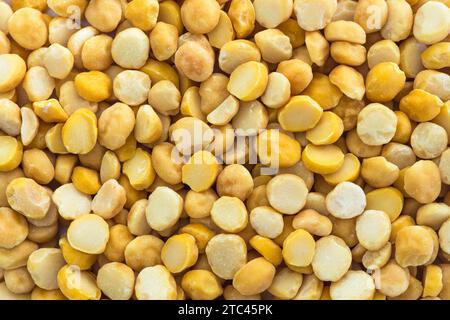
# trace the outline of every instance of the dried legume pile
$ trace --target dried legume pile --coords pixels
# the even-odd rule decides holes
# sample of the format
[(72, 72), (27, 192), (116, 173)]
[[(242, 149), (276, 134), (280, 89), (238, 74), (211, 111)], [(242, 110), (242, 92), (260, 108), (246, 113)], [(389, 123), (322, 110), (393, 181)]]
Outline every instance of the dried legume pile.
[(383, 300), (450, 299), (450, 0), (441, 0), (90, 0), (14, 0), (0, 3), (0, 299), (229, 299), (365, 299)]

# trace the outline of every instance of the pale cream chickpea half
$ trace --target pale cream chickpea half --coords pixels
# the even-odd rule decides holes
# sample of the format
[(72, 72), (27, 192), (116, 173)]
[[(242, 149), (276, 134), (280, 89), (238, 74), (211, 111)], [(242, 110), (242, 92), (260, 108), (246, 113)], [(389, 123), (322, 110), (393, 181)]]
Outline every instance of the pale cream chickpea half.
[(421, 6), (417, 11), (415, 15), (413, 33), (415, 38), (422, 43), (427, 44), (433, 44), (444, 40), (450, 32), (450, 8), (443, 3), (438, 1), (429, 1)]
[(178, 113), (181, 101), (181, 95), (178, 89), (171, 81), (167, 80), (163, 80), (158, 82), (152, 86), (148, 93), (148, 103), (157, 111), (164, 115), (174, 115)]
[(118, 214), (123, 208), (126, 202), (126, 193), (124, 188), (114, 179), (110, 179), (103, 184), (93, 199), (91, 207), (92, 211), (96, 214), (106, 219), (112, 218)]
[(300, 211), (306, 203), (306, 197), (308, 193), (308, 190), (304, 181), (301, 177), (291, 174), (284, 174), (275, 176), (267, 185), (267, 198), (272, 207), (282, 213), (292, 215)]
[(146, 211), (146, 219), (151, 228), (158, 231), (162, 231), (175, 225), (179, 219), (181, 215), (183, 207), (183, 198), (178, 193), (167, 187), (159, 187), (149, 196)]
[(73, 220), (85, 214), (90, 213), (91, 209), (91, 197), (78, 191), (73, 184), (69, 183), (70, 184), (65, 184), (56, 189), (52, 196), (52, 199), (58, 209), (59, 214), (66, 220)]
[(151, 85), (151, 81), (149, 76), (143, 72), (139, 71), (131, 70), (127, 70), (117, 74), (113, 81), (113, 87), (114, 95), (122, 102), (130, 106), (135, 106), (140, 105), (147, 100)]
[(20, 134), (22, 124), (21, 109), (17, 104), (12, 101), (8, 99), (0, 99), (0, 130), (4, 131), (7, 134), (11, 136), (16, 136)]
[(111, 150), (116, 150), (125, 145), (127, 139), (132, 132), (136, 121), (134, 112), (129, 106), (123, 103), (116, 103), (103, 111), (98, 119), (98, 140), (101, 145)]
[(439, 156), (447, 149), (448, 141), (448, 137), (447, 133), (444, 128), (436, 124), (429, 122), (425, 122), (417, 125), (417, 126), (412, 133), (411, 138), (411, 145), (415, 154), (420, 158), (425, 159), (433, 159)]
[(263, 60), (270, 63), (278, 63), (282, 61), (287, 60), (292, 56), (292, 46), (289, 38), (284, 33), (277, 29), (266, 29), (266, 30), (259, 32), (255, 35), (255, 42), (259, 49), (260, 49)]
[(104, 265), (98, 270), (97, 279), (97, 284), (104, 294), (108, 296), (110, 299), (117, 300), (129, 300), (133, 294), (135, 281), (135, 275), (132, 269), (126, 265), (122, 263), (115, 262), (111, 262)]
[(368, 274), (363, 271), (350, 271), (345, 274), (343, 278), (336, 282), (331, 284), (330, 289), (330, 295), (333, 300), (372, 300), (375, 293), (375, 284), (373, 278)]
[(137, 28), (129, 28), (119, 33), (113, 40), (111, 50), (113, 60), (121, 67), (131, 69), (138, 69), (144, 66), (149, 56), (150, 48), (150, 42), (148, 36), (141, 30)]
[(294, 11), (297, 17), (297, 21), (301, 28), (307, 31), (312, 31), (319, 30), (325, 28), (328, 23), (330, 23), (337, 9), (337, 0), (294, 0)]
[(359, 113), (358, 117), (357, 132), (360, 139), (366, 144), (374, 146), (386, 144), (391, 141), (395, 134), (397, 125), (397, 118), (392, 110), (381, 104), (375, 103), (367, 106)]
[(123, 0), (0, 0), (0, 282), (0, 299), (141, 300), (287, 299), (302, 300), (434, 300), (450, 298), (450, 147), (450, 94), (449, 57), (450, 9), (448, 0)]
[(244, 266), (247, 261), (247, 247), (245, 241), (239, 235), (229, 234), (218, 234), (209, 240), (205, 250), (207, 259), (212, 271), (218, 276), (223, 279), (232, 279), (238, 270)]
[[(342, 278), (350, 268), (352, 257), (350, 249), (342, 239), (333, 235), (328, 236), (320, 239), (316, 242), (314, 259), (312, 261), (312, 267), (315, 275), (322, 281), (331, 281), (335, 282)], [(330, 260), (335, 262), (330, 266)]]
[[(233, 118), (231, 122), (233, 128), (236, 130), (235, 133), (238, 136), (252, 136), (262, 130), (267, 128), (269, 121), (269, 113), (267, 109), (263, 104), (256, 100), (248, 102), (241, 102), (239, 109), (237, 113)], [(284, 92), (287, 94), (287, 91)]]
[(261, 98), (261, 100), (267, 107), (276, 109), (281, 107), (285, 105), (288, 101), (290, 97), (291, 93), (291, 85), (287, 77), (281, 73), (277, 72), (273, 72), (269, 74), (268, 83), (265, 91)]
[(253, 209), (250, 213), (250, 223), (253, 228), (261, 236), (273, 239), (277, 237), (282, 233), (284, 226), (283, 215), (269, 207), (265, 206), (261, 206)]
[(271, 0), (267, 1), (261, 0), (257, 0), (253, 2), (255, 13), (256, 20), (259, 24), (266, 28), (274, 28), (278, 26), (285, 21), (292, 15), (293, 11), (293, 0)]
[(335, 187), (326, 197), (326, 206), (328, 211), (334, 216), (341, 219), (350, 219), (358, 216), (362, 214), (366, 205), (366, 197), (362, 188), (356, 184), (351, 182), (342, 182)]
[(35, 284), (39, 287), (46, 290), (54, 290), (58, 289), (57, 276), (58, 271), (66, 264), (60, 249), (52, 248), (42, 248), (33, 252), (28, 258), (27, 265), (27, 269), (31, 276)]
[(389, 217), (384, 211), (372, 210), (366, 210), (362, 215), (357, 218), (356, 225), (356, 232), (359, 242), (362, 246), (368, 250), (375, 251), (380, 249), (386, 244), (389, 239), (391, 232), (391, 222)]
[(72, 221), (67, 231), (67, 238), (70, 244), (73, 248), (88, 254), (99, 254), (104, 252), (109, 238), (109, 227), (105, 220), (96, 214), (85, 214)]
[(48, 72), (51, 77), (58, 79), (65, 79), (70, 73), (74, 65), (74, 57), (70, 50), (65, 47), (61, 45), (56, 43), (48, 47), (44, 54), (43, 59), (43, 63)]
[(38, 66), (37, 67), (33, 67), (28, 70), (24, 78), (22, 85), (27, 95), (29, 100), (33, 102), (47, 100), (52, 94), (55, 88), (55, 80), (49, 74), (46, 68)]

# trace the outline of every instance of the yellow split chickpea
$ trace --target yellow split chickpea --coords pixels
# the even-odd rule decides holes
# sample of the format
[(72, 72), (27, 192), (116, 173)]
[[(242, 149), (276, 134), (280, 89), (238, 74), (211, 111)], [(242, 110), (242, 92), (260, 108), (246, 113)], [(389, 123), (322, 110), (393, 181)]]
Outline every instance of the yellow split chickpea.
[(2, 54), (0, 57), (0, 67), (3, 71), (0, 77), (0, 92), (3, 93), (13, 90), (21, 82), (25, 75), (26, 71), (26, 65), (23, 59), (19, 55), (13, 54)]
[(90, 254), (99, 254), (104, 252), (109, 238), (109, 230), (108, 225), (103, 218), (94, 214), (86, 214), (88, 215), (83, 215), (71, 222), (71, 223), (67, 231), (67, 238), (70, 244), (75, 249)]
[(424, 67), (420, 58), (421, 53), (427, 49), (426, 45), (417, 41), (414, 37), (410, 37), (402, 42), (399, 47), (400, 51), (400, 64), (401, 68), (405, 73), (409, 77), (413, 78), (421, 71), (425, 68)]
[(293, 2), (290, 0), (284, 0), (280, 1), (272, 0), (268, 1), (256, 0), (253, 4), (255, 11), (255, 17), (257, 22), (261, 25), (266, 28), (274, 28), (278, 26), (287, 20), (292, 15), (293, 11)]
[(430, 203), (437, 199), (439, 195), (441, 187), (440, 188), (441, 181), (439, 169), (434, 162), (427, 160), (422, 160), (417, 162), (406, 170), (404, 178), (404, 186), (406, 193), (420, 203)]
[(95, 102), (100, 102), (110, 97), (112, 92), (112, 82), (110, 78), (104, 73), (97, 71), (92, 71), (78, 74), (75, 78), (75, 87), (79, 96), (88, 101)]
[(251, 61), (238, 66), (232, 73), (227, 88), (229, 92), (238, 98), (244, 101), (249, 101), (254, 100), (263, 95), (268, 83), (268, 71), (265, 65), (261, 63), (253, 61)]
[(0, 228), (2, 231), (0, 241), (0, 247), (3, 248), (10, 249), (14, 247), (24, 241), (28, 235), (28, 231), (29, 229), (25, 217), (14, 211), (8, 208), (4, 207), (0, 209), (1, 223)]
[(156, 0), (134, 0), (129, 2), (126, 6), (124, 13), (125, 18), (129, 20), (133, 26), (137, 27), (144, 31), (149, 31), (153, 29), (156, 25), (159, 11), (159, 2)]
[(297, 95), (301, 93), (306, 89), (313, 79), (313, 74), (311, 66), (307, 63), (299, 59), (292, 59), (290, 60), (282, 61), (277, 68), (277, 72), (278, 72), (284, 75), (288, 78), (291, 86), (291, 95)]
[(355, 22), (359, 24), (364, 30), (367, 34), (379, 31), (384, 26), (387, 21), (388, 17), (388, 6), (385, 0), (361, 0), (356, 4), (354, 12), (354, 18)]
[(226, 43), (221, 47), (218, 59), (219, 65), (222, 71), (231, 74), (234, 70), (237, 67), (241, 64), (251, 61), (255, 61), (259, 62), (261, 59), (261, 54), (257, 46), (253, 42), (246, 40), (234, 40)]
[(361, 45), (349, 42), (343, 41), (336, 41), (331, 44), (330, 49), (330, 54), (333, 59), (338, 63), (339, 63), (351, 66), (359, 66), (363, 64), (366, 60), (366, 55), (367, 51), (365, 47)]
[(273, 281), (275, 274), (275, 267), (269, 262), (263, 258), (257, 258), (250, 261), (238, 270), (233, 279), (233, 287), (238, 290), (241, 294), (246, 295), (251, 295), (260, 293), (264, 291), (269, 288)]
[(326, 61), (329, 56), (330, 47), (329, 43), (325, 37), (323, 36), (321, 32), (317, 31), (312, 31), (310, 32), (306, 32), (305, 37), (305, 44), (309, 54), (311, 61), (315, 64), (320, 67), (324, 66)]
[(197, 262), (198, 254), (198, 248), (196, 244), (196, 239), (191, 235), (187, 233), (183, 233), (181, 234), (172, 236), (167, 240), (162, 249), (161, 254), (161, 259), (164, 264), (171, 273), (178, 273), (193, 266)]
[(278, 63), (285, 60), (289, 59), (292, 55), (292, 46), (289, 37), (284, 34), (284, 33), (277, 29), (268, 29), (263, 31), (256, 33), (255, 36), (255, 42), (259, 49), (260, 49), (263, 60), (270, 63)]
[(186, 0), (181, 6), (181, 15), (182, 21), (187, 30), (192, 33), (200, 34), (204, 34), (212, 31), (216, 27), (219, 22), (220, 14), (220, 7), (217, 1), (211, 0)]
[(223, 46), (228, 42), (234, 40), (235, 36), (236, 36), (233, 27), (233, 25), (230, 18), (225, 12), (221, 10), (220, 13), (219, 23), (216, 26), (212, 31), (208, 32), (208, 39), (212, 47), (219, 49)]
[(450, 90), (447, 90), (446, 85), (447, 81), (450, 76), (438, 71), (432, 70), (424, 70), (417, 74), (413, 85), (415, 89), (421, 89), (439, 97), (441, 100), (445, 101), (449, 100), (450, 96)]
[(447, 37), (450, 32), (449, 17), (449, 8), (444, 3), (437, 1), (433, 1), (423, 4), (417, 11), (414, 20), (413, 34), (416, 39), (425, 44), (433, 44), (443, 40)]
[(205, 81), (213, 73), (214, 65), (214, 52), (208, 41), (200, 36), (200, 41), (187, 41), (179, 47), (175, 54), (175, 65), (189, 80), (200, 82)]
[(413, 24), (413, 11), (409, 3), (405, 0), (387, 0), (388, 10), (388, 16), (386, 22), (381, 30), (381, 34), (383, 38), (398, 42), (399, 41), (406, 39), (412, 30)]
[(431, 46), (427, 49), (421, 54), (422, 62), (425, 68), (430, 69), (441, 69), (449, 66), (449, 60), (447, 56), (450, 42), (441, 42)]
[(253, 3), (249, 0), (231, 0), (231, 2), (228, 11), (228, 15), (230, 18), (236, 33), (237, 38), (241, 39), (247, 37), (253, 31), (255, 27), (256, 15), (255, 9)]
[(331, 22), (331, 20), (337, 9), (337, 1), (333, 0), (321, 0), (317, 1), (311, 0), (294, 0), (294, 11), (297, 17), (298, 24), (306, 31), (313, 31), (322, 29)]
[[(367, 59), (368, 65), (371, 69), (380, 63), (387, 62), (392, 62), (396, 64), (401, 64), (401, 52), (399, 48), (395, 42), (391, 40), (382, 40), (377, 42), (371, 46), (367, 53)], [(408, 58), (404, 55), (404, 59)], [(406, 51), (404, 54), (407, 54)]]
[(101, 35), (94, 36), (86, 40), (86, 41), (82, 47), (81, 55), (81, 59), (84, 67), (89, 70), (94, 71), (100, 71), (108, 69), (112, 63), (111, 48), (113, 39), (109, 36), (101, 34)]
[(139, 273), (136, 279), (135, 290), (135, 294), (138, 300), (176, 300), (177, 296), (177, 288), (176, 283), (174, 277), (170, 273), (164, 266), (160, 265), (155, 265), (144, 269)]
[(114, 0), (110, 1), (106, 0), (93, 0), (95, 1), (90, 1), (86, 8), (85, 13), (86, 18), (89, 23), (100, 31), (105, 33), (113, 31), (118, 25), (122, 17), (122, 8), (121, 4), (119, 0)]
[(368, 99), (374, 102), (387, 102), (392, 100), (401, 90), (404, 87), (406, 79), (405, 73), (400, 69), (398, 65), (392, 62), (383, 62), (378, 64), (369, 71), (366, 78), (366, 94)]
[(100, 300), (101, 292), (97, 285), (93, 274), (88, 271), (81, 271), (77, 266), (71, 265), (66, 265), (60, 269), (57, 275), (58, 286), (62, 292), (68, 299), (75, 300)]
[(116, 103), (104, 111), (98, 119), (98, 131), (99, 143), (111, 150), (116, 150), (124, 146), (129, 136), (133, 130), (136, 121), (134, 113), (128, 105), (121, 103)]
[[(22, 47), (29, 50), (33, 50), (44, 46), (48, 38), (48, 29), (42, 13), (38, 10), (33, 8), (26, 7), (15, 11), (8, 21), (8, 30), (12, 38)], [(33, 29), (33, 33), (29, 31)]]
[(358, 116), (357, 133), (359, 137), (365, 144), (373, 146), (381, 145), (389, 143), (391, 141), (395, 134), (397, 126), (397, 118), (394, 112), (384, 105), (377, 103), (369, 105), (362, 109)]

